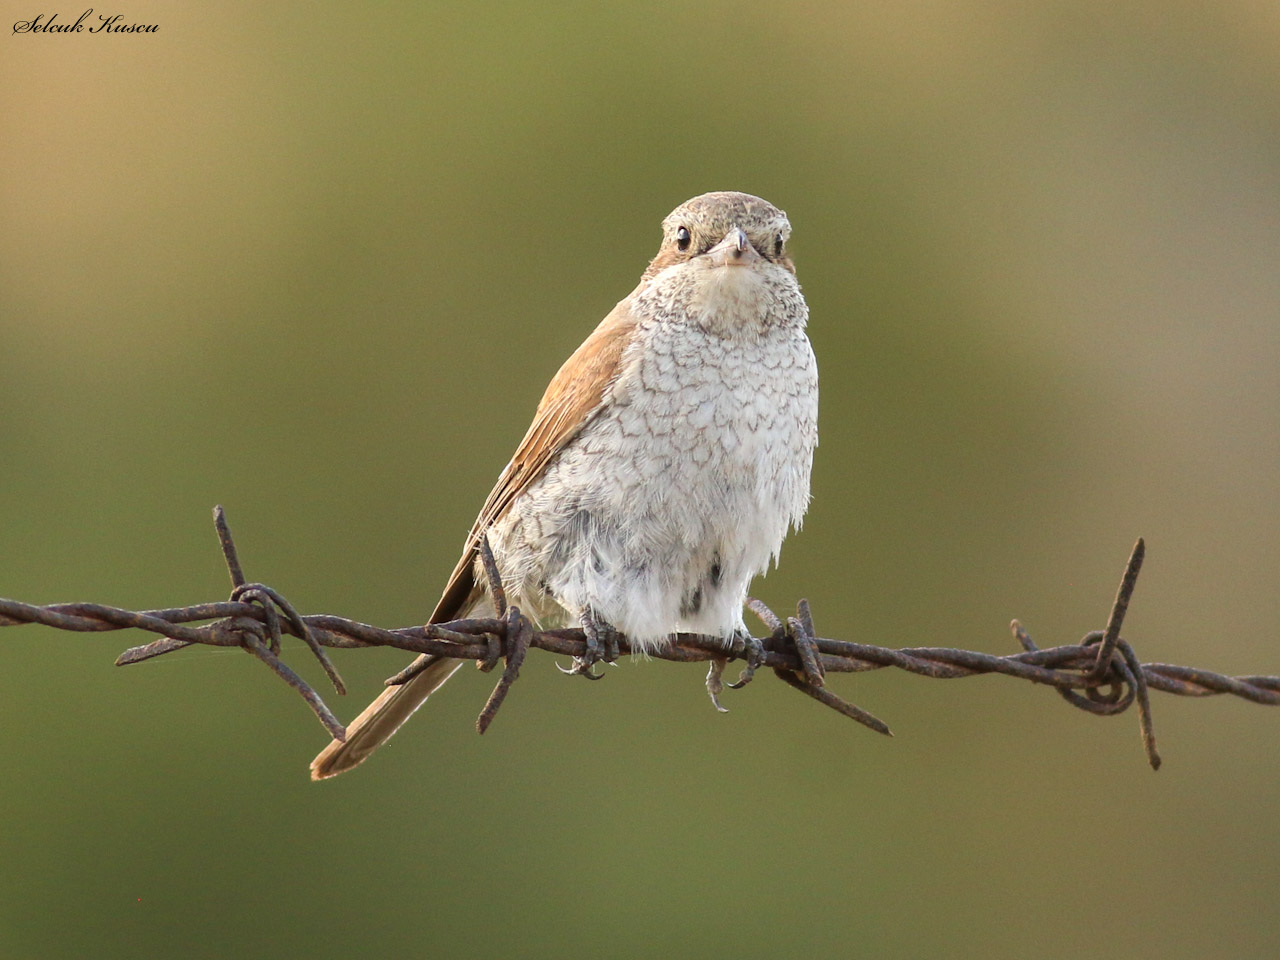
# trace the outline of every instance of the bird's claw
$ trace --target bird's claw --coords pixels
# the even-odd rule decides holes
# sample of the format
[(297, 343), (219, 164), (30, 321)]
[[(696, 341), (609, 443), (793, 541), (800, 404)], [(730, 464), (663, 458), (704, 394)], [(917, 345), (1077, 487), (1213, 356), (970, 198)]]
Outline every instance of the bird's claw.
[(569, 675), (580, 675), (592, 680), (597, 680), (603, 677), (603, 673), (595, 673), (592, 668), (599, 662), (613, 664), (620, 655), (618, 632), (613, 626), (600, 619), (593, 609), (589, 608), (582, 614), (582, 626), (585, 638), (586, 650), (583, 656), (574, 658), (572, 667), (568, 668), (559, 667), (560, 671)]
[(732, 689), (740, 689), (748, 684), (754, 677), (756, 670), (763, 664), (765, 657), (765, 650), (763, 641), (745, 634), (739, 634), (738, 638), (743, 642), (746, 664), (737, 681), (727, 684)]
[(728, 708), (724, 707), (719, 700), (719, 696), (724, 687), (722, 679), (724, 670), (728, 661), (723, 658), (711, 659), (706, 681), (706, 687), (710, 698), (716, 710), (723, 713), (728, 712)]
[(573, 658), (572, 666), (567, 668), (560, 665), (556, 664), (557, 669), (565, 675), (576, 676), (582, 676), (589, 680), (597, 680), (603, 677), (602, 673), (596, 673), (592, 672), (593, 662), (588, 661), (585, 657)]

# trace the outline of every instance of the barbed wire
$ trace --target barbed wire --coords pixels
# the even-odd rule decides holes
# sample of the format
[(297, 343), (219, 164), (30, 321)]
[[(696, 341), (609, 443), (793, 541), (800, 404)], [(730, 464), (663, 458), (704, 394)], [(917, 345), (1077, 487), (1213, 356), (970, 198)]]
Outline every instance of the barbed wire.
[[(1146, 551), (1140, 538), (1131, 553), (1105, 629), (1087, 633), (1078, 644), (1039, 649), (1017, 619), (1010, 626), (1024, 652), (1003, 656), (946, 647), (889, 648), (817, 636), (808, 602), (801, 599), (795, 616), (782, 619), (756, 599), (746, 604), (770, 632), (765, 637), (743, 639), (677, 634), (666, 648), (646, 651), (650, 658), (679, 662), (710, 662), (706, 685), (714, 707), (722, 711), (723, 671), (731, 660), (746, 661), (740, 678), (729, 687), (743, 688), (765, 666), (789, 686), (877, 732), (892, 735), (886, 723), (827, 689), (825, 675), (893, 668), (940, 680), (995, 673), (1053, 687), (1071, 705), (1098, 715), (1118, 715), (1137, 702), (1143, 746), (1153, 769), (1159, 769), (1148, 691), (1198, 697), (1229, 694), (1260, 704), (1280, 704), (1280, 676), (1228, 676), (1204, 670), (1162, 663), (1141, 663), (1120, 632)], [(582, 629), (539, 629), (507, 601), (487, 541), (481, 542), (481, 557), (491, 584), (497, 615), (390, 630), (332, 615), (300, 615), (288, 600), (268, 585), (247, 581), (221, 506), (214, 508), (215, 525), (234, 588), (228, 601), (136, 612), (97, 603), (31, 604), (0, 598), (0, 627), (36, 623), (62, 630), (92, 632), (133, 628), (159, 634), (163, 638), (124, 650), (115, 664), (132, 665), (195, 645), (239, 647), (256, 656), (301, 695), (333, 737), (345, 740), (345, 729), (317, 692), (280, 658), (282, 635), (297, 636), (307, 645), (340, 695), (346, 689), (324, 648), (396, 647), (410, 652), (473, 660), (486, 672), (505, 660), (504, 671), (476, 721), (480, 734), (488, 728), (518, 675), (528, 650), (535, 648), (574, 658), (580, 667), (589, 650)], [(388, 685), (403, 683), (415, 674), (413, 666), (387, 680)], [(633, 652), (624, 635), (618, 635), (619, 653)]]

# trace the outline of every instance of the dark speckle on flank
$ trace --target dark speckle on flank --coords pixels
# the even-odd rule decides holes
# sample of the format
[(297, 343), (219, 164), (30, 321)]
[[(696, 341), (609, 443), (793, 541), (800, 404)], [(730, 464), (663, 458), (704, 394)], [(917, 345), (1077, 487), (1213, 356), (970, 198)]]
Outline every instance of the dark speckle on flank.
[(682, 600), (680, 611), (682, 617), (687, 617), (697, 615), (701, 610), (703, 599), (703, 594), (702, 585), (697, 585), (691, 594), (687, 594)]

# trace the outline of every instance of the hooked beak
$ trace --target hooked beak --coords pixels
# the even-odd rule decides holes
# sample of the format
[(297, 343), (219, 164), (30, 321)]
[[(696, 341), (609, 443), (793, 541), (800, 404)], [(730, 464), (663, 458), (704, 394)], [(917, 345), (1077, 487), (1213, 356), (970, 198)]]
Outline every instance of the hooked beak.
[(761, 259), (760, 255), (751, 244), (744, 231), (735, 227), (729, 231), (721, 242), (709, 250), (706, 255), (717, 266), (747, 266)]

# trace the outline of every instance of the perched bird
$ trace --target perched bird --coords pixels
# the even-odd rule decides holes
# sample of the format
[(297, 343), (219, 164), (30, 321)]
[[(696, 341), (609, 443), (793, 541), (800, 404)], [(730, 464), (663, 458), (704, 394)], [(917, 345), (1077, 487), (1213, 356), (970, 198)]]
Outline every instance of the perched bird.
[[(789, 527), (798, 526), (808, 506), (812, 454), (817, 444), (818, 368), (805, 331), (808, 313), (787, 248), (791, 227), (784, 213), (760, 198), (738, 192), (713, 192), (688, 200), (663, 220), (663, 243), (635, 289), (613, 309), (552, 378), (526, 434), (479, 514), (430, 622), (493, 615), (477, 545), (486, 533), (507, 595), (522, 611), (542, 621), (557, 619), (581, 622), (588, 639), (590, 665), (615, 629), (640, 650), (660, 647), (677, 631), (725, 637), (746, 636), (742, 610), (750, 582), (775, 560)], [(388, 687), (348, 728), (346, 742), (332, 742), (311, 763), (312, 779), (328, 778), (356, 766), (389, 737), (463, 662), (424, 654), (415, 664), (421, 671), (404, 685)]]

